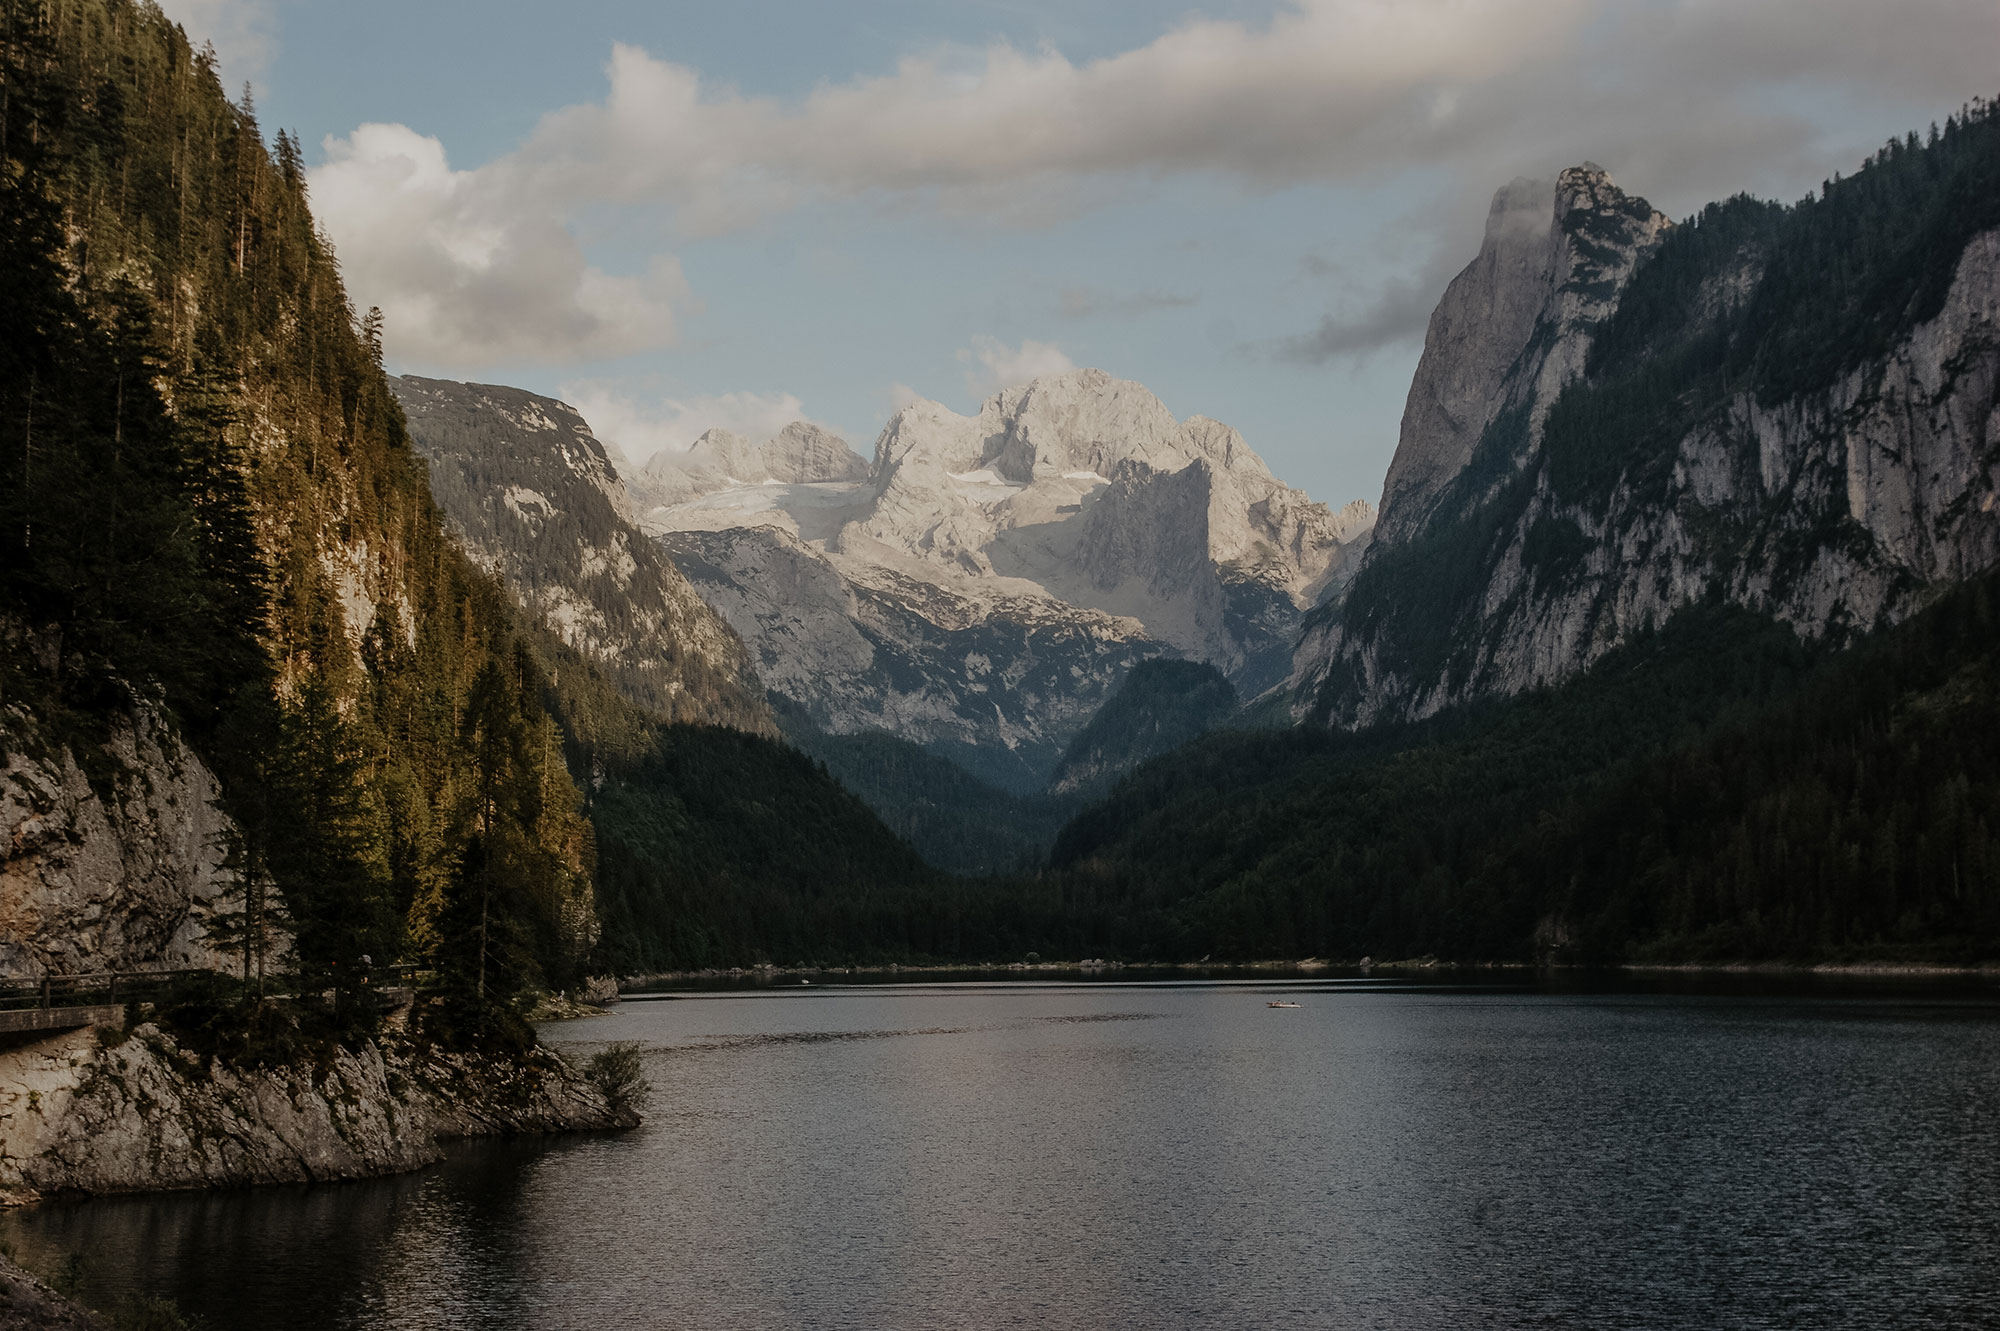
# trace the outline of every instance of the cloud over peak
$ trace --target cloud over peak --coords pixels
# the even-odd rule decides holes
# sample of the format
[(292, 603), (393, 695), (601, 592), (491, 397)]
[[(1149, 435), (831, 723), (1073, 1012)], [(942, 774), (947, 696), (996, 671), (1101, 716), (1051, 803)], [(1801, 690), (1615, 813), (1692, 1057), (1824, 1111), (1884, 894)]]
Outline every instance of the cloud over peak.
[(347, 281), (359, 301), (382, 306), (391, 347), (399, 361), (427, 369), (464, 370), (508, 362), (572, 363), (658, 347), (673, 341), (675, 308), (688, 298), (677, 260), (658, 255), (637, 275), (613, 275), (589, 264), (559, 209), (534, 191), (517, 188), (506, 172), (454, 171), (439, 140), (398, 125), (366, 124), (345, 137), (324, 140), (325, 162), (310, 173), (316, 212), (338, 245)]
[(561, 385), (561, 396), (582, 414), (596, 436), (638, 467), (662, 452), (684, 452), (709, 429), (726, 429), (758, 444), (771, 438), (793, 421), (811, 420), (798, 396), (787, 392), (760, 393), (747, 391), (676, 397), (644, 393), (616, 381), (580, 380)]
[(972, 346), (958, 351), (958, 360), (968, 365), (965, 376), (967, 391), (975, 402), (982, 402), (997, 391), (1021, 385), (1043, 376), (1061, 374), (1077, 368), (1070, 357), (1053, 344), (1024, 339), (1018, 347), (1011, 347), (993, 336), (979, 335), (972, 338)]

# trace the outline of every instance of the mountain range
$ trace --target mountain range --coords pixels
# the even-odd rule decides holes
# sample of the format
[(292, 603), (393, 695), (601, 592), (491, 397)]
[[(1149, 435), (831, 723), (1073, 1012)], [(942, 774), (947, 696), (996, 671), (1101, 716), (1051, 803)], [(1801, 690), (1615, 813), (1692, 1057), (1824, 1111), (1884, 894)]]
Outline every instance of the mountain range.
[(1160, 655), (1212, 663), (1246, 694), (1273, 687), (1291, 671), (1291, 645), (1306, 612), (1342, 587), (1367, 545), (1372, 507), (1359, 501), (1335, 513), (1280, 483), (1232, 429), (1199, 417), (1180, 423), (1143, 387), (1082, 369), (997, 394), (972, 418), (927, 401), (903, 406), (882, 430), (871, 465), (819, 426), (796, 421), (760, 446), (719, 429), (622, 475), (571, 406), (517, 390), (406, 377), (393, 381), (446, 512), (473, 552), (577, 647), (615, 671), (661, 674), (661, 680), (630, 695), (645, 705), (684, 694), (694, 715), (719, 724), (754, 724), (749, 713), (717, 691), (730, 679), (745, 696), (762, 686), (794, 725), (837, 737), (880, 732), (915, 744), (1018, 796), (1041, 790), (1070, 743), (1138, 662)]
[[(71, 113), (43, 135), (9, 135), (0, 420), (30, 464), (0, 499), (11, 560), (0, 606), (6, 974), (159, 965), (296, 968), (338, 984), (361, 954), (419, 959), (439, 978), (449, 1020), (515, 1031), (527, 994), (592, 973), (762, 960), (1442, 954), (1490, 960), (1990, 955), (2000, 932), (1992, 576), (2000, 551), (2000, 115), (1980, 104), (1788, 207), (1737, 197), (1674, 223), (1589, 164), (1498, 192), (1480, 249), (1433, 314), (1380, 503), (1329, 508), (1281, 482), (1235, 431), (1092, 368), (1005, 388), (968, 416), (922, 400), (898, 408), (866, 457), (807, 421), (756, 442), (719, 432), (632, 469), (564, 403), (513, 388), (386, 375), (381, 322), (352, 310), (310, 214), (298, 144), (264, 133), (154, 11), (97, 0), (159, 112), (98, 95), (79, 36), (27, 33), (7, 77)], [(169, 175), (197, 143), (183, 192), (107, 190), (124, 171)]]
[(1143, 386), (1080, 369), (995, 394), (971, 417), (924, 400), (901, 407), (883, 428), (866, 467), (838, 441), (798, 423), (758, 450), (713, 431), (686, 453), (656, 456), (631, 489), (649, 507), (637, 515), (703, 595), (747, 641), (764, 682), (831, 734), (882, 730), (924, 745), (1017, 792), (1041, 787), (1066, 746), (1136, 662), (1160, 654), (1213, 663), (1247, 694), (1284, 680), (1302, 616), (1342, 587), (1367, 543), (1373, 507), (1357, 501), (1336, 512), (1281, 483), (1233, 429), (1199, 416), (1180, 422)]

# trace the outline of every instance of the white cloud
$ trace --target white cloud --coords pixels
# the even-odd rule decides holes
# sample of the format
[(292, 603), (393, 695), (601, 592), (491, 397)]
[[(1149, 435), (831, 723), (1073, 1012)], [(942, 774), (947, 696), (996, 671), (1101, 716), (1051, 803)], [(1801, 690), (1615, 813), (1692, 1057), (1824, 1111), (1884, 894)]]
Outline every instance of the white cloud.
[[(823, 84), (797, 100), (747, 95), (629, 44), (612, 48), (604, 100), (550, 112), (518, 150), (470, 171), (450, 171), (441, 146), (403, 127), (369, 126), (327, 144), (332, 159), (312, 183), (359, 300), (390, 312), (391, 349), (433, 365), (462, 368), (514, 358), (582, 359), (666, 343), (684, 292), (673, 259), (638, 277), (612, 277), (589, 267), (568, 226), (581, 211), (606, 205), (666, 209), (682, 236), (726, 232), (816, 200), (866, 197), (1019, 225), (1040, 225), (1177, 174), (1262, 190), (1313, 182), (1373, 186), (1414, 167), (1484, 192), (1515, 173), (1545, 174), (1590, 157), (1673, 213), (1745, 188), (1783, 195), (1804, 189), (1874, 145), (1847, 141), (1869, 107), (1900, 127), (1908, 116), (1990, 90), (1992, 53), (2000, 47), (2000, 7), (1991, 0), (1376, 0), (1292, 0), (1263, 22), (1192, 19), (1129, 51), (1078, 63), (1052, 48), (952, 48), (906, 58), (891, 73)], [(1336, 319), (1327, 347), (1347, 337)], [(184, 9), (232, 0), (181, 0)]]
[(1523, 155), (1552, 168), (1589, 155), (1685, 173), (1797, 147), (1811, 123), (1768, 95), (1781, 85), (1931, 98), (1984, 91), (2000, 30), (2000, 6), (1981, 0), (1612, 0), (1295, 0), (1263, 24), (1193, 19), (1124, 54), (1076, 64), (1050, 47), (1028, 52), (1000, 42), (971, 57), (956, 49), (906, 59), (890, 74), (825, 85), (791, 104), (706, 84), (698, 71), (622, 44), (611, 53), (606, 101), (551, 113), (517, 156), (519, 164), (570, 190), (602, 198), (669, 202), (690, 231), (725, 230), (812, 197), (917, 190), (948, 206), (956, 194), (1029, 196), (1115, 173), (1212, 173), (1261, 187), (1356, 178), (1413, 164), (1474, 165), (1489, 173)]
[(958, 359), (972, 367), (965, 372), (967, 390), (975, 400), (982, 401), (994, 392), (1026, 383), (1041, 376), (1060, 374), (1075, 368), (1074, 362), (1055, 345), (1024, 339), (1018, 348), (1011, 348), (996, 338), (982, 335), (974, 337), (972, 347), (959, 350)]
[(742, 391), (710, 396), (675, 397), (645, 396), (617, 382), (586, 380), (562, 384), (559, 395), (580, 411), (599, 440), (612, 446), (639, 467), (661, 452), (684, 451), (709, 428), (728, 429), (756, 443), (765, 442), (794, 420), (811, 420), (798, 396), (787, 392), (761, 393)]
[(160, 0), (160, 8), (169, 18), (179, 23), (197, 49), (205, 42), (213, 42), (219, 62), (218, 74), (225, 89), (234, 97), (245, 82), (254, 83), (262, 79), (275, 52), (275, 19), (270, 0)]
[(347, 283), (359, 304), (383, 307), (387, 348), (399, 364), (422, 369), (465, 370), (505, 362), (567, 363), (621, 355), (669, 344), (675, 335), (674, 310), (688, 295), (677, 260), (660, 255), (639, 275), (613, 275), (590, 265), (557, 208), (509, 171), (454, 171), (440, 142), (400, 125), (369, 124), (323, 144), (327, 160), (309, 174), (316, 215), (336, 241)]

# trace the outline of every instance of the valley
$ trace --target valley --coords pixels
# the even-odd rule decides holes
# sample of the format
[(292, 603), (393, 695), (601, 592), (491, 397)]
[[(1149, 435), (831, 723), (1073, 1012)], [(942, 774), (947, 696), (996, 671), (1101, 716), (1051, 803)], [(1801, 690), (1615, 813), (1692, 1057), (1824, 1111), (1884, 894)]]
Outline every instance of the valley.
[[(967, 412), (894, 385), (859, 449), (780, 394), (686, 393), (652, 434), (579, 371), (575, 401), (476, 378), (535, 360), (414, 354), (420, 332), (354, 295), (384, 269), (337, 256), (326, 227), (368, 136), (308, 153), (225, 91), (217, 56), (150, 3), (0, 0), (0, 432), (8, 470), (0, 507), (0, 980), (37, 1013), (0, 1052), (0, 1201), (373, 1177), (432, 1167), (466, 1138), (624, 1132), (676, 1105), (630, 1141), (741, 1144), (645, 1081), (649, 1070), (726, 1107), (732, 1067), (761, 1078), (753, 1112), (791, 1115), (787, 1151), (903, 1177), (877, 1149), (903, 1111), (959, 1125), (987, 1111), (964, 1087), (1005, 1080), (1019, 1115), (1048, 1113), (1047, 1087), (1099, 1086), (1063, 1120), (1125, 1158), (1114, 1058), (1163, 1106), (1184, 1053), (1223, 1135), (1241, 1049), (1315, 1113), (1319, 1071), (1187, 969), (1310, 961), (1380, 1039), (1371, 1053), (1318, 1026), (1314, 1056), (1408, 1078), (1411, 1022), (1468, 997), (1387, 987), (1462, 964), (1544, 987), (1498, 1021), (1597, 1039), (1605, 1068), (1625, 1066), (1603, 1013), (1564, 987), (1616, 994), (1637, 967), (1943, 967), (1986, 983), (2000, 959), (2000, 108), (1982, 101), (1894, 141), (1789, 206), (1736, 194), (1675, 221), (1590, 161), (1498, 189), (1475, 248), (1431, 308), (1379, 498), (1306, 494), (1171, 374), (1154, 390), (1025, 338), (959, 352)], [(601, 1027), (672, 1029), (651, 1051), (548, 1023), (613, 1001), (638, 976), (741, 970), (799, 978), (954, 964), (1027, 978), (1017, 991), (976, 996), (962, 1025), (919, 1024), (905, 996), (735, 1000), (725, 1034), (620, 1012)], [(1040, 988), (1028, 969), (1083, 962), (1175, 976), (1159, 1003)], [(466, 224), (428, 257), (541, 281), (548, 253)], [(439, 154), (398, 178), (471, 210), (492, 179)], [(1647, 1017), (1660, 1040), (1719, 1040), (1710, 1009), (1662, 1002)], [(576, 261), (613, 319), (644, 305), (633, 278)], [(56, 1035), (49, 994), (135, 976)], [(1800, 1058), (1865, 1040), (1814, 1008)], [(818, 1089), (796, 1058), (835, 1079), (846, 1127), (817, 1123)], [(660, 262), (646, 271), (691, 324), (701, 303)], [(573, 1147), (599, 1186), (619, 1137)], [(1106, 318), (1079, 288), (1052, 296), (1068, 318)], [(1061, 1024), (1162, 1020), (1155, 1037)], [(1253, 352), (1217, 318), (1216, 361)], [(691, 1212), (733, 1219), (721, 1184)], [(883, 1069), (866, 1050), (937, 1052)], [(675, 1199), (616, 1193), (634, 1217)], [(1909, 1034), (1944, 1049), (1942, 1018)], [(1013, 1057), (1046, 1083), (994, 1074)], [(716, 1310), (677, 1284), (674, 1307)]]

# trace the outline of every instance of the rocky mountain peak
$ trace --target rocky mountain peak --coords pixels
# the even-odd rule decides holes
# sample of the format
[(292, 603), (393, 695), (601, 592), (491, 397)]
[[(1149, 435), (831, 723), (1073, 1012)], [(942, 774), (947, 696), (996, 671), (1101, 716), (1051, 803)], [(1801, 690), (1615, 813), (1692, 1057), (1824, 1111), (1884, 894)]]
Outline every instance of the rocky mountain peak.
[[(1966, 187), (1946, 164), (1977, 149), (1934, 142), (1900, 166), (1873, 163), (1874, 177), (1838, 184), (1794, 210), (1741, 197), (1705, 209), (1694, 227), (1678, 228), (1591, 163), (1566, 170), (1544, 196), (1551, 226), (1535, 241), (1543, 206), (1531, 185), (1515, 181), (1496, 196), (1479, 256), (1451, 283), (1432, 318), (1386, 489), (1377, 540), (1341, 601), (1307, 622), (1293, 675), (1297, 713), (1349, 726), (1424, 715), (1482, 694), (1509, 693), (1561, 680), (1692, 605), (1717, 601), (1785, 622), (1806, 639), (1831, 639), (1896, 621), (1949, 582), (2000, 561), (1993, 383), (2000, 380), (2000, 232), (1989, 214), (1963, 208)], [(1840, 282), (1823, 280), (1829, 253), (1841, 258)]]
[[(1284, 679), (1302, 615), (1339, 585), (1365, 548), (1373, 507), (1362, 502), (1336, 513), (1281, 483), (1235, 429), (1204, 416), (1180, 420), (1145, 386), (1086, 367), (995, 392), (969, 416), (927, 399), (903, 404), (877, 436), (872, 470), (837, 457), (787, 473), (769, 446), (764, 456), (774, 482), (813, 473), (826, 479), (734, 487), (721, 482), (650, 510), (647, 521), (709, 600), (752, 645), (766, 678), (829, 732), (882, 728), (923, 743), (1006, 748), (1015, 768), (1043, 768), (1133, 660), (1166, 651), (1215, 663), (1245, 692), (1258, 692)], [(820, 459), (830, 446), (801, 428), (773, 441)]]
[(1450, 282), (1427, 328), (1424, 352), (1410, 390), (1396, 452), (1386, 478), (1376, 539), (1386, 544), (1406, 540), (1427, 526), (1453, 482), (1464, 473), (1487, 430), (1511, 407), (1527, 413), (1514, 442), (1517, 453), (1530, 448), (1547, 410), (1563, 387), (1581, 375), (1592, 335), (1613, 310), (1634, 268), (1671, 224), (1644, 200), (1623, 191), (1602, 168), (1588, 162), (1564, 170), (1554, 182), (1516, 179), (1495, 193), (1479, 255)]
[(843, 438), (815, 424), (802, 420), (791, 422), (760, 448), (760, 456), (767, 473), (772, 480), (788, 483), (812, 483), (857, 481), (866, 479), (869, 473), (868, 463), (853, 451)]
[(755, 483), (769, 479), (759, 449), (743, 436), (722, 428), (712, 428), (697, 438), (682, 459), (678, 459), (670, 452), (659, 455), (650, 465), (672, 465), (681, 460), (690, 468), (699, 467), (717, 471), (730, 480), (742, 483)]
[[(583, 416), (563, 402), (511, 388), (403, 376), (389, 381), (407, 416), (412, 443), (430, 466), (431, 491), (472, 558), (505, 581), (532, 617), (596, 664), (629, 699), (665, 717), (767, 732), (773, 726), (742, 644), (651, 540), (630, 524), (624, 486)], [(738, 464), (745, 455), (736, 437), (714, 430), (695, 445), (721, 464)]]

